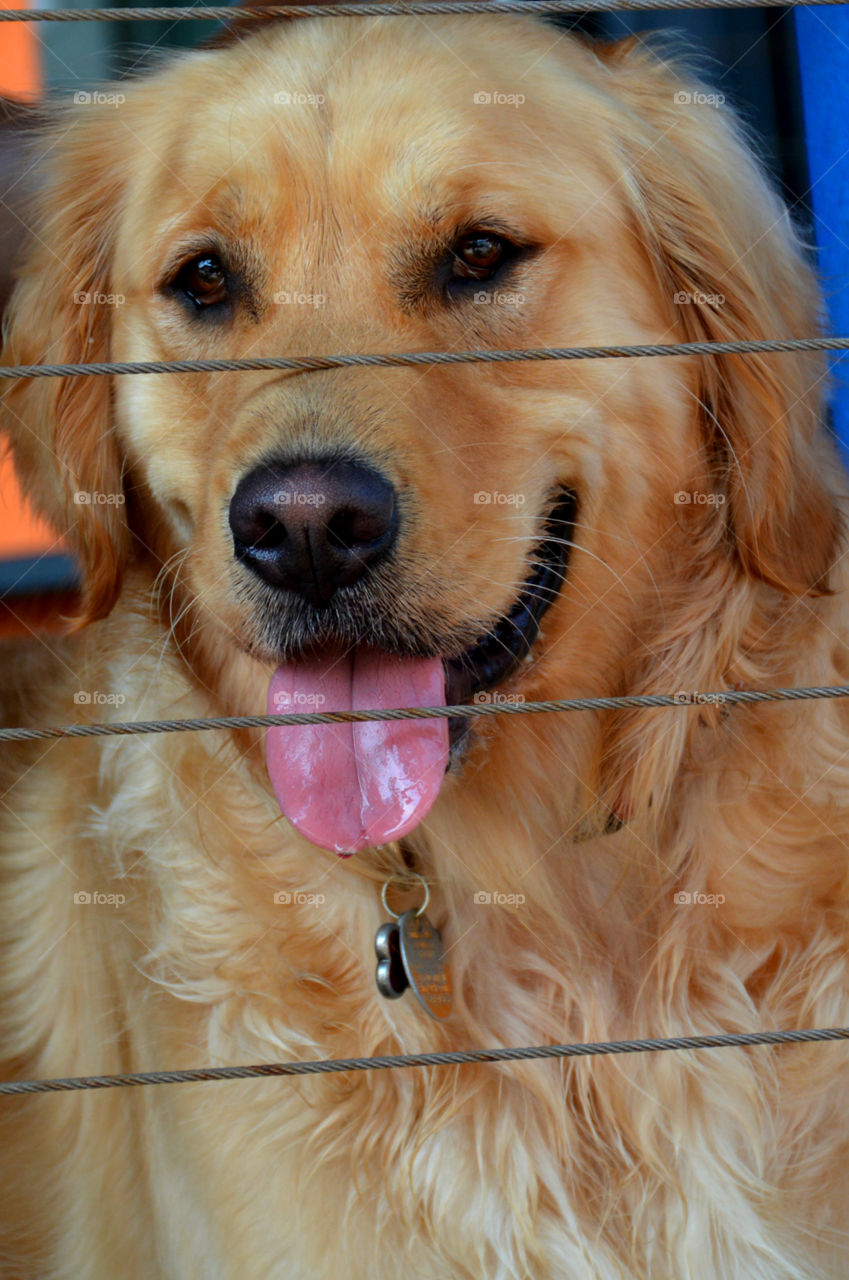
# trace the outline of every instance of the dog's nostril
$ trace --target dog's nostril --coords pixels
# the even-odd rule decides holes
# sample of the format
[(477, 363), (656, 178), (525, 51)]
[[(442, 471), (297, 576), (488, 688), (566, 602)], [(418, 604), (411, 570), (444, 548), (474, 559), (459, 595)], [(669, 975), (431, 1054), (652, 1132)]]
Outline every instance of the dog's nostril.
[(384, 536), (391, 522), (394, 511), (394, 502), (390, 489), (388, 501), (378, 505), (375, 509), (369, 511), (347, 508), (333, 515), (327, 525), (327, 537), (332, 546), (345, 550), (350, 550), (375, 543)]
[(351, 517), (349, 512), (343, 511), (329, 521), (327, 527), (327, 534), (328, 540), (332, 546), (343, 549), (350, 549), (357, 540), (353, 534)]
[(256, 525), (256, 534), (251, 543), (253, 547), (270, 550), (275, 549), (285, 543), (288, 536), (285, 526), (281, 523), (273, 513), (266, 511), (261, 511), (257, 514)]
[(256, 468), (241, 480), (230, 502), (229, 517), (236, 557), (270, 585), (288, 589), (324, 607), (338, 589), (354, 584), (393, 548), (397, 530), (396, 494), (393, 486), (373, 469), (355, 463), (318, 462), (288, 466), (272, 464)]

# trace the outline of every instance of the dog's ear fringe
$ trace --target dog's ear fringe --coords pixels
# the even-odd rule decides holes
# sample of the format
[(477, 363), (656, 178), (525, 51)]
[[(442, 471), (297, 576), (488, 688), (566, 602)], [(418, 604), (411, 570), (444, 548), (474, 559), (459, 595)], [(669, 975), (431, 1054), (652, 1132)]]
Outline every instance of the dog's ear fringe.
[[(631, 37), (608, 49), (601, 59), (627, 105), (621, 122), (622, 178), (637, 232), (651, 260), (659, 289), (669, 300), (670, 321), (688, 341), (725, 341), (816, 336), (821, 330), (822, 307), (816, 279), (786, 208), (753, 153), (751, 142), (733, 112), (697, 80), (682, 78), (649, 46)], [(706, 468), (726, 495), (725, 513), (730, 544), (741, 571), (781, 592), (797, 595), (823, 595), (845, 531), (828, 478), (836, 472), (834, 453), (823, 424), (823, 399), (827, 373), (823, 354), (811, 353), (699, 357), (698, 380)]]
[[(687, 526), (688, 578), (647, 649), (623, 678), (622, 692), (647, 693), (669, 684), (670, 670), (680, 690), (720, 690), (743, 678), (748, 686), (773, 674), (746, 648), (755, 616), (762, 619), (787, 614), (784, 598), (829, 595), (835, 585), (830, 579), (846, 533), (837, 502), (840, 468), (823, 418), (826, 360), (819, 352), (700, 357), (671, 363), (696, 399), (702, 446), (693, 486), (726, 498)], [(799, 235), (738, 120), (698, 77), (680, 73), (681, 59), (663, 60), (639, 39), (630, 38), (598, 53), (599, 70), (614, 120), (616, 160), (632, 227), (653, 275), (658, 297), (668, 300), (669, 340), (710, 341), (812, 337), (821, 332), (822, 307), (817, 281)], [(723, 708), (709, 706), (666, 718), (639, 710), (612, 714), (604, 735), (597, 788), (609, 808), (624, 812), (650, 845), (676, 816), (669, 809), (684, 764), (699, 771), (719, 734), (699, 734), (702, 722), (718, 730)], [(716, 644), (704, 645), (705, 628), (715, 628)]]
[[(110, 282), (113, 231), (121, 198), (122, 172), (121, 154), (105, 111), (90, 105), (73, 113), (62, 110), (58, 121), (37, 136), (38, 150), (47, 152), (42, 183), (32, 205), (33, 234), (4, 323), (3, 364), (78, 363), (109, 360), (111, 307), (102, 301), (112, 293)], [(111, 385), (107, 377), (14, 380), (3, 396), (0, 412), (22, 487), (37, 511), (63, 536), (79, 561), (82, 578), (80, 610), (67, 624), (71, 632), (107, 615), (116, 602), (130, 548), (119, 453), (113, 437)]]

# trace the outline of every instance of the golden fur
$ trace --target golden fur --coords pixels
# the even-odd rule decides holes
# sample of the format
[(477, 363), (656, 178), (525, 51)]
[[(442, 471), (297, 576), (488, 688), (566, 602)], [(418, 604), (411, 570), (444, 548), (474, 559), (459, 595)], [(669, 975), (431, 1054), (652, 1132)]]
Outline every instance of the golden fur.
[[(409, 844), (432, 883), (432, 915), (450, 945), (457, 1011), (446, 1025), (430, 1022), (410, 997), (389, 1004), (375, 990), (372, 949), (387, 858), (379, 850), (341, 861), (292, 834), (269, 789), (260, 735), (194, 734), (5, 747), (3, 793), (3, 1078), (849, 1023), (849, 720), (841, 700), (793, 706), (534, 716), (476, 723), (471, 752)], [(63, 110), (43, 152), (38, 229), (13, 298), (4, 358), (8, 363), (805, 336), (817, 330), (818, 291), (787, 217), (727, 109), (675, 100), (697, 82), (635, 40), (601, 49), (523, 19), (460, 18), (309, 21), (266, 29), (229, 48), (192, 54), (121, 90), (127, 102)], [(512, 603), (552, 483), (573, 486), (581, 503), (568, 575), (529, 662), (504, 690), (529, 698), (842, 682), (849, 678), (840, 473), (820, 419), (824, 366), (817, 354), (400, 369), (20, 381), (4, 400), (18, 470), (39, 508), (68, 535), (86, 570), (79, 630), (59, 647), (33, 641), (6, 674), (6, 724), (260, 713), (274, 661), (232, 556), (225, 506), (239, 476), (281, 438), (357, 445), (416, 500), (395, 575), (393, 608), (401, 622), (473, 637)], [(2, 1101), (5, 1276), (48, 1280), (320, 1280), (408, 1275), (434, 1280), (717, 1280), (837, 1280), (849, 1272), (847, 1048), (815, 1045), (169, 1087)], [(521, 274), (522, 301), (449, 309), (418, 295), (407, 266), (442, 228), (484, 216), (520, 225), (543, 249)], [(238, 248), (265, 301), (200, 334), (156, 289), (168, 262), (209, 229)], [(74, 491), (127, 492), (127, 505), (74, 505)], [(322, 307), (272, 305), (281, 289), (327, 295)], [(522, 491), (524, 505), (474, 505), (479, 490)], [(274, 903), (286, 888), (324, 894), (323, 907)], [(124, 895), (123, 906), (74, 904), (77, 890)], [(525, 94), (522, 106), (475, 104), (477, 91)], [(123, 306), (75, 306), (78, 292), (123, 295)], [(73, 704), (78, 689), (123, 697), (121, 706)], [(524, 903), (480, 906), (477, 891), (524, 895)], [(274, 93), (297, 90), (325, 102), (280, 107)], [(721, 905), (680, 905), (680, 892), (724, 895)], [(725, 298), (676, 306), (676, 292)], [(680, 506), (678, 490), (713, 498)], [(628, 822), (605, 835), (611, 809)]]

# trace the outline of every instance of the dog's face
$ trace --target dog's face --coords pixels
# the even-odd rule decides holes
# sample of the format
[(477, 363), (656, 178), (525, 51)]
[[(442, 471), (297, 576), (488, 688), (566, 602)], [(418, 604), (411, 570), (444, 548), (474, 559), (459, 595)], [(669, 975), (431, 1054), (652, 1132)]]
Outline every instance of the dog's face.
[[(181, 109), (159, 119), (155, 155), (140, 154), (115, 242), (114, 289), (128, 300), (114, 311), (112, 353), (116, 359), (235, 357), (249, 354), (445, 350), (663, 339), (676, 332), (672, 299), (660, 297), (618, 185), (615, 158), (583, 143), (577, 121), (592, 118), (593, 90), (563, 64), (541, 68), (526, 85), (512, 45), (485, 27), (457, 26), (454, 54), (425, 30), (383, 27), (348, 51), (352, 30), (279, 29), (213, 60), (215, 93), (208, 66), (188, 67), (181, 77)], [(590, 510), (599, 486), (629, 477), (615, 498), (621, 519), (650, 457), (673, 485), (669, 454), (696, 445), (680, 439), (679, 423), (695, 419), (675, 379), (657, 396), (658, 371), (572, 364), (360, 371), (124, 381), (117, 386), (118, 430), (130, 471), (168, 521), (173, 547), (188, 546), (192, 587), (232, 635), (266, 661), (331, 641), (378, 644), (406, 654), (458, 656), (509, 614), (534, 569), (532, 554), (552, 520), (557, 536), (572, 539), (572, 492)], [(406, 43), (411, 72), (397, 77), (392, 66)], [(537, 57), (550, 36), (524, 36)]]
[[(714, 107), (681, 103), (680, 82), (660, 62), (627, 47), (599, 54), (536, 25), (494, 17), (419, 23), (415, 18), (278, 25), (226, 50), (203, 53), (126, 90), (126, 102), (78, 107), (44, 198), (46, 220), (19, 287), (6, 359), (168, 359), (668, 342), (693, 338), (773, 337), (813, 331), (813, 289), (774, 201), (732, 128)], [(18, 460), (44, 510), (69, 524), (89, 568), (88, 611), (98, 617), (112, 606), (128, 549), (157, 567), (172, 557), (202, 625), (219, 646), (277, 669), (275, 710), (330, 688), (343, 661), (352, 706), (489, 696), (542, 697), (620, 690), (645, 658), (648, 619), (722, 566), (723, 582), (748, 576), (794, 592), (812, 588), (828, 568), (837, 524), (808, 456), (816, 412), (817, 360), (756, 361), (621, 360), (116, 378), (112, 401), (101, 381), (14, 387), (10, 418), (40, 432), (60, 469), (17, 428)], [(445, 767), (445, 723), (415, 731), (415, 745), (381, 741), (396, 763), (433, 772), (432, 800)], [(111, 494), (127, 487), (129, 519), (108, 499), (74, 506), (72, 491)], [(398, 813), (360, 844), (400, 833)], [(455, 742), (457, 764), (476, 735)]]

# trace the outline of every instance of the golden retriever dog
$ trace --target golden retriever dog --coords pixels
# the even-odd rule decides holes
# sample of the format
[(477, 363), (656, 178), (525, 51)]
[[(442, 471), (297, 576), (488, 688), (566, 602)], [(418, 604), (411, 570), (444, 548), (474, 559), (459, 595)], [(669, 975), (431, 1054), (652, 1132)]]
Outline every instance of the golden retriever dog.
[[(19, 380), (5, 394), (5, 425), (26, 490), (79, 554), (84, 582), (77, 624), (58, 645), (31, 641), (6, 670), (6, 724), (46, 724), (664, 692), (680, 694), (685, 707), (298, 728), (9, 745), (3, 750), (3, 1079), (849, 1024), (849, 722), (845, 701), (746, 707), (705, 699), (707, 692), (849, 681), (841, 474), (822, 418), (824, 363), (813, 353)], [(680, 63), (633, 40), (602, 47), (523, 18), (457, 16), (279, 22), (62, 110), (37, 147), (42, 176), (32, 245), (21, 265), (6, 329), (6, 363), (203, 358), (800, 337), (818, 331), (818, 288), (790, 220), (730, 112)], [(849, 1274), (849, 1061), (838, 1044), (697, 1051), (153, 1087), (2, 1100), (5, 1276), (60, 1280), (337, 1280), (413, 1276), (431, 1280), (836, 1280)], [(453, 1012), (436, 1020), (413, 997), (386, 999), (375, 983), (375, 933), (393, 911), (423, 901), (452, 967)]]

